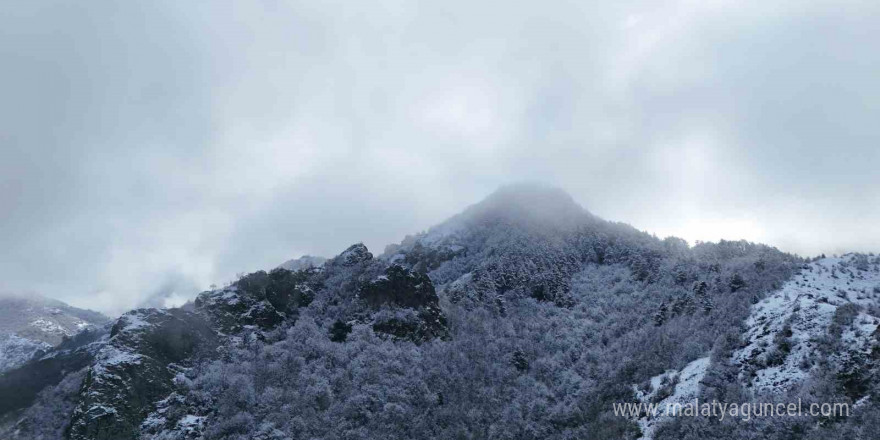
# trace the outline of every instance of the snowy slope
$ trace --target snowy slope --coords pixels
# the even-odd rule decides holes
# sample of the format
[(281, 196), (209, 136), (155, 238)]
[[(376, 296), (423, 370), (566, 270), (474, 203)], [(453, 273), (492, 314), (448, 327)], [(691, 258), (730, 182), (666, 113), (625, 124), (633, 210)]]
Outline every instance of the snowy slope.
[[(205, 292), (184, 309), (139, 309), (121, 316), (80, 367), (83, 383), (65, 395), (70, 404), (54, 415), (33, 410), (21, 419), (21, 438), (38, 438), (30, 428), (45, 425), (65, 432), (70, 440), (171, 439), (236, 436), (243, 438), (591, 438), (602, 429), (608, 438), (633, 438), (639, 421), (643, 434), (652, 435), (661, 420), (611, 419), (611, 400), (630, 383), (639, 383), (640, 399), (661, 404), (690, 401), (699, 395), (718, 327), (705, 324), (722, 320), (723, 328), (737, 329), (748, 314), (748, 300), (782, 284), (795, 273), (802, 260), (765, 246), (735, 241), (689, 247), (680, 240), (660, 240), (627, 225), (597, 219), (561, 192), (544, 188), (506, 188), (435, 228), (391, 246), (378, 259), (360, 242), (322, 264), (304, 259), (289, 266), (321, 266), (295, 273), (279, 270), (254, 272), (226, 287)], [(685, 326), (659, 325), (651, 318), (669, 295), (688, 296), (691, 282), (707, 279), (715, 293), (742, 302), (733, 315), (722, 307), (681, 312), (675, 323), (693, 325), (690, 334), (678, 335)], [(749, 285), (738, 292), (726, 286), (741, 274)], [(56, 398), (45, 398), (32, 408), (55, 407)], [(584, 403), (601, 404), (599, 415), (584, 410)], [(651, 332), (663, 332), (664, 338), (641, 338)], [(682, 336), (682, 344), (664, 344), (674, 336)], [(667, 368), (679, 369), (650, 377)], [(42, 329), (54, 328), (40, 320)]]
[[(757, 395), (768, 394), (778, 395), (794, 388), (808, 379), (817, 367), (816, 359), (820, 344), (827, 343), (832, 325), (839, 326), (839, 339), (842, 347), (824, 359), (840, 368), (856, 356), (869, 354), (878, 334), (878, 319), (866, 312), (869, 307), (877, 307), (880, 296), (880, 257), (858, 254), (847, 254), (840, 257), (824, 258), (805, 264), (800, 273), (753, 306), (745, 324), (742, 347), (733, 353), (733, 364), (739, 367), (741, 383)], [(644, 404), (655, 404), (658, 409), (656, 417), (643, 413), (636, 421), (641, 429), (644, 440), (653, 438), (658, 426), (669, 418), (663, 415), (668, 404), (689, 402), (699, 397), (702, 390), (701, 382), (710, 364), (709, 358), (705, 357), (692, 362), (680, 371), (672, 370), (656, 376), (640, 387), (634, 386), (637, 400)], [(842, 315), (848, 315), (850, 319), (841, 319)]]
[[(864, 307), (876, 305), (880, 293), (875, 289), (880, 288), (880, 274), (875, 263), (859, 268), (859, 255), (849, 254), (840, 257), (823, 259), (807, 264), (800, 274), (777, 291), (753, 306), (751, 315), (746, 323), (748, 329), (744, 337), (748, 345), (734, 353), (734, 362), (741, 367), (741, 380), (756, 392), (782, 392), (802, 382), (814, 367), (810, 361), (810, 356), (815, 350), (819, 339), (826, 335), (837, 310), (846, 304), (855, 304), (861, 308), (853, 321), (843, 329), (842, 338), (848, 350), (834, 355), (841, 361), (855, 353), (868, 351), (878, 325), (878, 319), (865, 313)], [(787, 340), (791, 350), (779, 350), (779, 340)]]
[(656, 404), (657, 414), (645, 414), (637, 420), (642, 433), (641, 440), (648, 440), (652, 439), (657, 426), (669, 417), (665, 415), (667, 407), (677, 403), (683, 405), (699, 397), (701, 388), (700, 383), (705, 375), (710, 362), (709, 356), (692, 361), (680, 371), (670, 370), (651, 378), (649, 388), (641, 390), (636, 387), (636, 396), (639, 402), (646, 404)]
[(42, 351), (44, 352), (52, 348), (52, 345), (44, 342), (23, 338), (14, 334), (0, 336), (0, 372), (8, 370), (17, 367), (33, 357), (38, 352)]
[(75, 308), (59, 301), (35, 295), (26, 296), (7, 295), (0, 297), (0, 373), (16, 367), (26, 362), (40, 351), (46, 351), (62, 342), (63, 338), (72, 336), (83, 330), (105, 323), (108, 319), (99, 313)]

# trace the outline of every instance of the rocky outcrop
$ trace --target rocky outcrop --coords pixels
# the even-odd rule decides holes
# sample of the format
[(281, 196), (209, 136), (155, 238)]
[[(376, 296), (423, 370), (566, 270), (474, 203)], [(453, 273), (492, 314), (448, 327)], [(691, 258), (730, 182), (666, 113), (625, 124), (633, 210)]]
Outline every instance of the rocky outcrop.
[(206, 317), (218, 329), (226, 334), (236, 333), (247, 327), (254, 327), (266, 330), (278, 325), (288, 317), (295, 316), (299, 307), (307, 306), (314, 298), (314, 290), (308, 282), (310, 276), (315, 269), (294, 272), (281, 268), (276, 268), (270, 272), (260, 271), (242, 277), (238, 282), (224, 289), (202, 292), (195, 301), (195, 306), (198, 312)]
[(204, 292), (198, 296), (195, 302), (196, 309), (207, 318), (217, 328), (222, 332), (228, 334), (236, 333), (248, 326), (254, 326), (264, 328), (272, 328), (283, 320), (283, 317), (268, 301), (243, 293), (236, 285), (224, 289)]
[[(104, 339), (90, 344), (87, 348), (69, 349), (28, 365), (27, 369), (0, 377), (0, 390), (24, 397), (3, 400), (10, 410), (27, 406), (42, 388), (58, 382), (65, 373), (87, 367), (77, 404), (72, 411), (69, 437), (74, 440), (108, 440), (135, 439), (141, 434), (145, 419), (163, 402), (176, 395), (175, 376), (202, 358), (214, 356), (225, 335), (233, 335), (249, 329), (259, 332), (271, 329), (296, 316), (298, 308), (309, 304), (314, 297), (314, 290), (308, 282), (317, 269), (311, 269), (294, 272), (279, 268), (268, 273), (261, 271), (246, 276), (227, 288), (204, 292), (199, 295), (192, 310), (174, 309), (139, 309), (123, 314), (104, 334)], [(355, 249), (350, 259), (354, 261), (372, 258)], [(41, 379), (50, 378), (49, 382), (35, 380), (34, 373)]]
[(108, 343), (98, 352), (86, 375), (80, 394), (80, 400), (73, 413), (69, 437), (74, 440), (112, 440), (137, 438), (141, 422), (152, 410), (156, 402), (171, 393), (174, 389), (172, 380), (177, 370), (202, 353), (210, 353), (218, 344), (217, 335), (199, 315), (177, 309), (164, 310), (150, 309), (139, 309), (123, 315), (113, 326)]
[(331, 261), (334, 264), (340, 264), (344, 266), (352, 266), (369, 261), (373, 260), (373, 255), (363, 243), (358, 243), (351, 246), (338, 256)]
[(446, 318), (439, 306), (439, 300), (433, 284), (427, 275), (411, 271), (399, 265), (391, 265), (377, 278), (363, 285), (358, 295), (371, 309), (379, 309), (388, 306), (401, 309), (391, 313), (381, 313), (374, 315), (373, 331), (391, 335), (397, 338), (420, 342), (435, 338), (448, 338)]

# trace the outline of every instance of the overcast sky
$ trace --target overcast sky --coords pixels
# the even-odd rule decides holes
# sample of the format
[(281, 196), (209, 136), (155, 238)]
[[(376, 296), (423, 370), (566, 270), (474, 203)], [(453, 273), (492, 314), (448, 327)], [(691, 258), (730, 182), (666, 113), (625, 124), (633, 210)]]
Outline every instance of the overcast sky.
[(606, 1), (602, 2), (418, 1), (209, 2), (205, 1), (10, 1), (0, 8), (0, 290), (39, 293), (114, 314), (140, 304), (162, 304), (166, 295), (178, 300), (243, 272), (270, 267), (303, 254), (331, 256), (360, 240), (376, 252), (465, 208), (504, 184), (528, 179), (562, 187), (592, 213), (661, 235), (678, 235), (690, 241), (746, 238), (805, 255), (880, 248), (880, 1)]

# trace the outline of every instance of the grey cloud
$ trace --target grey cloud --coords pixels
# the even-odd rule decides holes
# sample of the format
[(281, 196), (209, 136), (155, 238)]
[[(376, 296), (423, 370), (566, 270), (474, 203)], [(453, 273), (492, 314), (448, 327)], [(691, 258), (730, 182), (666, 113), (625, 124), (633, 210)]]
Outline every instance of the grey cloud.
[(510, 181), (537, 180), (561, 186), (593, 213), (663, 235), (678, 234), (688, 239), (749, 238), (801, 253), (880, 250), (878, 183), (879, 53), (871, 47), (880, 35), (877, 2), (545, 2), (531, 6), (499, 2), (176, 2), (53, 2), (7, 4), (0, 19), (0, 96), (0, 201), (6, 213), (0, 220), (4, 257), (0, 263), (0, 290), (34, 291), (111, 313), (230, 280), (239, 272), (271, 267), (300, 254), (331, 255), (360, 240), (374, 251), (444, 219)]

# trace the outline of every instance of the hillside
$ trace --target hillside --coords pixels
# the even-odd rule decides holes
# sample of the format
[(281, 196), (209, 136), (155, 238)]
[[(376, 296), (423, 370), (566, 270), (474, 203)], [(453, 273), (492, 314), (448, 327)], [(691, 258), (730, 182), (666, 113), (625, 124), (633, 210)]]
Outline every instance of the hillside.
[(71, 337), (80, 332), (107, 323), (109, 319), (99, 313), (72, 307), (62, 302), (37, 295), (8, 295), (0, 295), (0, 372), (6, 371), (23, 364), (39, 352), (45, 352), (60, 344), (64, 339)]
[[(205, 292), (183, 309), (138, 309), (123, 315), (104, 333), (48, 354), (40, 361), (0, 376), (0, 395), (25, 395), (0, 411), (15, 416), (5, 435), (14, 438), (124, 439), (467, 438), (556, 439), (692, 438), (722, 438), (720, 430), (747, 432), (751, 425), (705, 424), (698, 420), (647, 421), (613, 414), (612, 403), (691, 396), (744, 400), (766, 393), (782, 398), (809, 389), (843, 390), (825, 396), (860, 402), (858, 418), (874, 413), (876, 324), (876, 256), (855, 255), (809, 262), (767, 246), (743, 242), (702, 243), (692, 247), (677, 238), (660, 239), (623, 224), (605, 221), (579, 206), (564, 191), (538, 186), (510, 186), (433, 228), (387, 247), (378, 257), (360, 243), (325, 261), (305, 261), (247, 275), (228, 286)], [(805, 436), (821, 436), (841, 427), (859, 426), (856, 417), (845, 420), (798, 420), (760, 427), (766, 438), (783, 438), (795, 428)], [(22, 390), (18, 384), (30, 381), (39, 384)]]

